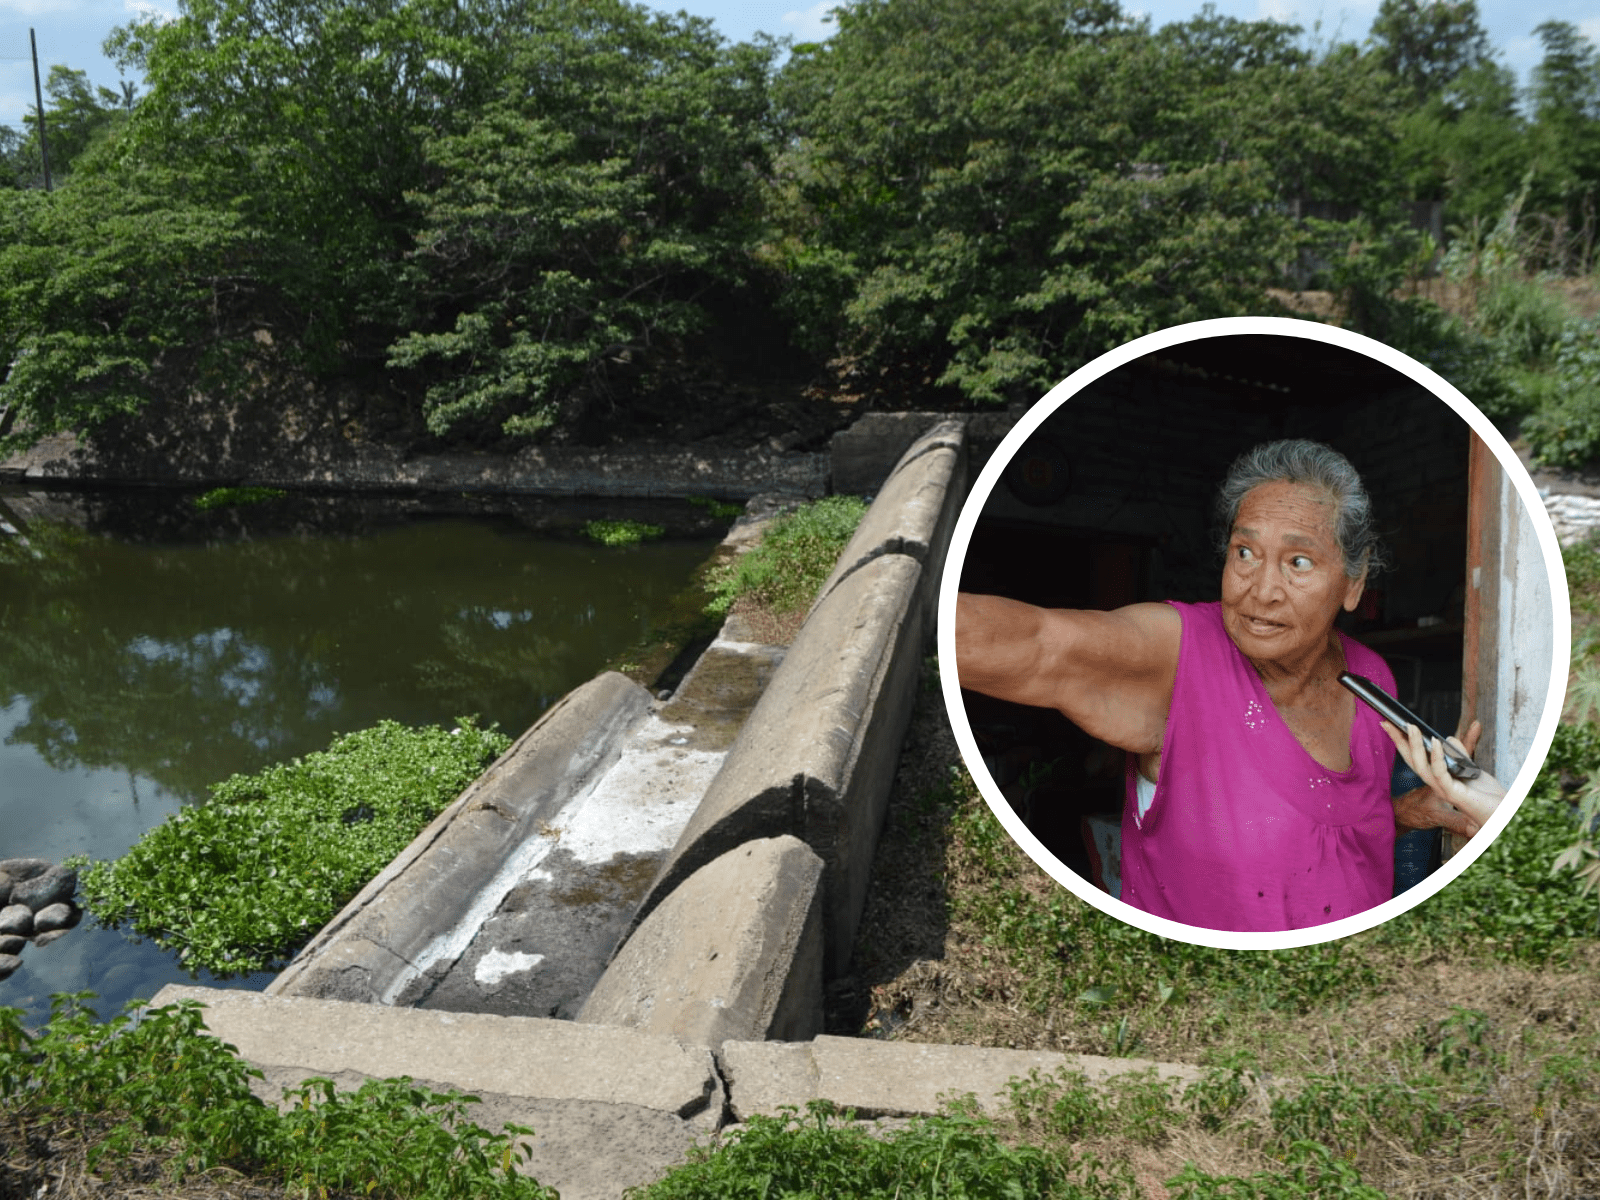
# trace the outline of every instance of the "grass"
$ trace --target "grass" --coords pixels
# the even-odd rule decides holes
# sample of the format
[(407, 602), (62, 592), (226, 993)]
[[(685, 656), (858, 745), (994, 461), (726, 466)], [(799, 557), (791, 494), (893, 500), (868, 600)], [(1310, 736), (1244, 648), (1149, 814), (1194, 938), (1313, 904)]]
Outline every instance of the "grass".
[(867, 502), (859, 497), (838, 495), (821, 498), (773, 520), (757, 546), (714, 571), (707, 585), (713, 597), (707, 610), (719, 614), (728, 612), (737, 601), (744, 599), (777, 615), (802, 611), (811, 604), (867, 510)]
[(1108, 918), (1056, 885), (1011, 842), (962, 769), (935, 690), (919, 699), (861, 925), (854, 970), (865, 1013), (834, 1010), (829, 1033), (873, 1032), (897, 1039), (1142, 1057), (1210, 1068), (1202, 1082), (1183, 1089), (1135, 1076), (1105, 1093), (1069, 1077), (1017, 1081), (1002, 1136), (1046, 1149), (1066, 1149), (1127, 1168), (1145, 1196), (1586, 1196), (1600, 1190), (1600, 942), (1596, 938), (1597, 901), (1570, 872), (1551, 873), (1552, 860), (1573, 838), (1571, 779), (1600, 766), (1600, 731), (1566, 726), (1534, 791), (1508, 829), (1461, 878), (1404, 917), (1340, 942), (1285, 951), (1234, 953), (1166, 941)]
[(82, 994), (55, 996), (50, 1024), (34, 1034), (23, 1029), (20, 1009), (0, 1008), (0, 1175), (0, 1195), (106, 1194), (101, 1185), (113, 1185), (121, 1195), (228, 1195), (220, 1184), (241, 1175), (284, 1196), (360, 1196), (380, 1200), (555, 1200), (555, 1193), (514, 1169), (527, 1159), (521, 1139), (534, 1131), (514, 1125), (492, 1134), (466, 1118), (474, 1097), (428, 1091), (403, 1078), (368, 1082), (353, 1092), (337, 1092), (329, 1081), (314, 1079), (284, 1092), (285, 1109), (265, 1104), (252, 1093), (249, 1080), (262, 1076), (205, 1031), (199, 1005), (192, 1001), (100, 1022)]
[(251, 775), (237, 775), (214, 786), (208, 804), (183, 809), (146, 833), (120, 860), (88, 864), (80, 875), (81, 903), (105, 924), (127, 923), (133, 931), (179, 952), (182, 962), (223, 975), (263, 970), (282, 963), (376, 875), (510, 742), (504, 735), (463, 719), (453, 731), (435, 727), (412, 729), (390, 722), (338, 738), (328, 749)]

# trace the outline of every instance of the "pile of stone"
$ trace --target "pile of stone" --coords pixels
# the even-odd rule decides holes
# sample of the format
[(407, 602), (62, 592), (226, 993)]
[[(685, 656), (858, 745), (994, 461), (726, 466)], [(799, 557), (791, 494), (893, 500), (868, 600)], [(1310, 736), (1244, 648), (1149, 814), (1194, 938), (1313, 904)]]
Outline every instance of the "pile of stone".
[(6, 978), (21, 965), (20, 953), (29, 939), (38, 947), (62, 936), (79, 920), (81, 913), (73, 901), (77, 884), (77, 870), (34, 858), (0, 859), (0, 979)]

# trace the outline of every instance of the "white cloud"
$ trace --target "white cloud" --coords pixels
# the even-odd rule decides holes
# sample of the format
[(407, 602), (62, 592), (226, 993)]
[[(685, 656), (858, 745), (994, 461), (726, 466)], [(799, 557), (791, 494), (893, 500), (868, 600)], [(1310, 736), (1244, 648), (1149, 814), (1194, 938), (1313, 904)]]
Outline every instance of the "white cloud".
[(836, 31), (830, 11), (838, 6), (837, 0), (821, 0), (806, 10), (787, 11), (780, 19), (786, 33), (792, 34), (798, 42), (812, 42), (826, 40)]
[(123, 7), (125, 11), (134, 14), (139, 20), (154, 20), (163, 24), (177, 19), (178, 14), (163, 8), (146, 0), (124, 0)]
[(47, 15), (80, 12), (83, 7), (81, 0), (0, 0), (0, 15), (24, 17), (34, 17)]
[(1303, 23), (1305, 19), (1300, 16), (1298, 0), (1257, 0), (1257, 19), (1291, 23)]

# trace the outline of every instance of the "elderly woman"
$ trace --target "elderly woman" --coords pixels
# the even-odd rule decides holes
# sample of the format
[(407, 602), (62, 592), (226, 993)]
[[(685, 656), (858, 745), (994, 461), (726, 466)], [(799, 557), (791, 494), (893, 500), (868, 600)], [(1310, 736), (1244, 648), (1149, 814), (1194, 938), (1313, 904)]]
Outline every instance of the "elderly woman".
[(1222, 530), (1227, 531), (1220, 603), (1140, 603), (1109, 612), (1042, 609), (998, 597), (962, 594), (956, 609), (957, 670), (962, 687), (1014, 702), (1056, 708), (1088, 733), (1128, 752), (1121, 870), (1123, 899), (1139, 909), (1186, 924), (1221, 930), (1284, 930), (1339, 920), (1391, 897), (1395, 829), (1444, 826), (1469, 835), (1478, 825), (1426, 786), (1391, 800), (1390, 783), (1395, 751), (1378, 718), (1336, 681), (1347, 668), (1394, 693), (1393, 677), (1380, 657), (1333, 628), (1339, 611), (1356, 609), (1377, 551), (1367, 495), (1354, 468), (1338, 452), (1316, 442), (1293, 440), (1260, 445), (1236, 460), (1218, 496)]

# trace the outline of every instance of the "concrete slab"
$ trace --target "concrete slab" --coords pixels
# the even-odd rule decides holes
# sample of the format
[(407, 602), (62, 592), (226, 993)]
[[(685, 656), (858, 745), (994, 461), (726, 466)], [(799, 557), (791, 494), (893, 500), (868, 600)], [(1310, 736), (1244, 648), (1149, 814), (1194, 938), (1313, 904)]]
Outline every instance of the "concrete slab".
[(915, 599), (923, 568), (914, 558), (885, 554), (844, 578), (809, 618), (746, 723), (635, 917), (634, 928), (683, 881), (705, 864), (747, 841), (789, 833), (800, 838), (824, 860), (825, 934), (829, 974), (841, 973), (848, 959), (919, 670), (926, 633)]
[(996, 1116), (1005, 1111), (1009, 1079), (1026, 1077), (1032, 1069), (1048, 1075), (1062, 1069), (1084, 1072), (1092, 1083), (1102, 1083), (1113, 1076), (1155, 1069), (1159, 1076), (1187, 1083), (1200, 1079), (1201, 1069), (1181, 1064), (1045, 1052), (843, 1038), (824, 1035), (809, 1042), (726, 1042), (718, 1052), (734, 1119), (744, 1120), (753, 1114), (777, 1115), (787, 1105), (803, 1112), (808, 1100), (823, 1099), (856, 1111), (861, 1118), (931, 1115), (939, 1111), (943, 1100), (973, 1094), (983, 1112)]
[(254, 1065), (301, 1068), (320, 1074), (348, 1071), (371, 1077), (403, 1076), (440, 1081), (469, 1092), (481, 1089), (506, 1095), (633, 1105), (687, 1119), (698, 1117), (711, 1129), (720, 1121), (721, 1087), (710, 1052), (636, 1030), (590, 1026), (568, 1021), (443, 1012), (170, 984), (151, 1001), (156, 1007), (191, 999), (203, 1003), (205, 1027)]
[(822, 1029), (821, 860), (795, 837), (754, 840), (719, 857), (681, 883), (634, 932), (589, 995), (578, 1017), (579, 1022), (634, 1028), (713, 1048), (732, 1038), (797, 1040), (811, 1037)]
[(649, 693), (620, 674), (607, 673), (570, 693), (533, 726), (332, 921), (268, 987), (269, 993), (389, 1003), (425, 972), (454, 961), (509, 891), (556, 842), (551, 830), (563, 807), (599, 779), (620, 755), (625, 734), (646, 717)]
[[(635, 1105), (514, 1096), (474, 1088), (479, 1103), (468, 1106), (467, 1119), (496, 1133), (509, 1124), (533, 1128), (535, 1136), (517, 1140), (531, 1152), (518, 1171), (556, 1189), (563, 1200), (623, 1200), (629, 1188), (647, 1185), (687, 1159), (689, 1150), (705, 1133), (696, 1124), (659, 1111)], [(340, 1091), (355, 1090), (370, 1077), (353, 1072), (320, 1073), (298, 1068), (265, 1068), (263, 1080), (252, 1080), (252, 1090), (263, 1102), (281, 1105), (285, 1088), (295, 1088), (311, 1077), (329, 1078)], [(416, 1085), (437, 1092), (452, 1091), (452, 1085), (436, 1080), (416, 1079)]]
[(872, 559), (885, 554), (904, 554), (925, 565), (925, 577), (919, 598), (924, 620), (931, 628), (944, 559), (967, 487), (964, 423), (959, 420), (940, 420), (915, 439), (900, 457), (812, 605), (813, 611), (842, 579)]
[(265, 1075), (251, 1086), (264, 1102), (282, 1103), (283, 1090), (315, 1077), (331, 1079), (340, 1089), (352, 1090), (368, 1079), (407, 1076), (432, 1091), (463, 1091), (482, 1100), (469, 1108), (469, 1120), (494, 1131), (509, 1123), (533, 1127), (532, 1156), (524, 1171), (559, 1191), (564, 1200), (619, 1200), (627, 1188), (652, 1182), (685, 1158), (693, 1142), (716, 1128), (724, 1113), (723, 1093), (710, 1053), (630, 1030), (603, 1030), (561, 1021), (441, 1013), (177, 985), (164, 988), (151, 1003), (161, 1006), (192, 998), (205, 1005), (204, 1025)]

